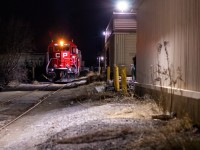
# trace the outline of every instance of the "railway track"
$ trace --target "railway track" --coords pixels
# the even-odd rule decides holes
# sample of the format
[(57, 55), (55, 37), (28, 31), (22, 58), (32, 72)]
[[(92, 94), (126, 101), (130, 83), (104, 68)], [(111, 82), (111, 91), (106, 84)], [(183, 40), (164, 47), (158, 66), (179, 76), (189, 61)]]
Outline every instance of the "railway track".
[(12, 101), (14, 101), (21, 98), (22, 97), (27, 96), (35, 92), (39, 91), (43, 91), (49, 87), (50, 85), (51, 87), (51, 84), (47, 84), (49, 85), (45, 86), (41, 89), (36, 89), (32, 91), (25, 93), (23, 93), (14, 97), (13, 97), (6, 99), (1, 100), (0, 105), (0, 107), (3, 105)]
[[(36, 89), (32, 91), (25, 93), (22, 94), (16, 97), (5, 100), (4, 100), (0, 103), (0, 107), (5, 106), (3, 105), (12, 101), (18, 100), (23, 97), (26, 96), (33, 94), (35, 93), (33, 92), (46, 91), (49, 89), (50, 89), (50, 92), (49, 92), (38, 99), (36, 100), (37, 102), (32, 106), (25, 110), (24, 112), (17, 116), (13, 119), (5, 124), (1, 127), (0, 126), (0, 131), (4, 129), (8, 126), (10, 125), (19, 119), (24, 116), (32, 110), (37, 107), (43, 102), (49, 98), (50, 97), (57, 93), (63, 89), (71, 88), (76, 87), (80, 85), (83, 85), (87, 83), (87, 78), (79, 78), (81, 79), (77, 79), (71, 82), (67, 82), (62, 84), (57, 84), (51, 83), (49, 85), (45, 86), (42, 88)], [(53, 89), (55, 90), (52, 90)]]

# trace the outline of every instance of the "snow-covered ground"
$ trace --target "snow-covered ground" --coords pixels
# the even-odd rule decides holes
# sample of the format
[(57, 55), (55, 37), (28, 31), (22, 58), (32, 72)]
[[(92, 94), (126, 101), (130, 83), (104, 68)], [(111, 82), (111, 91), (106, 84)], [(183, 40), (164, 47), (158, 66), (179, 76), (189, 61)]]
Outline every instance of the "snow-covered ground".
[[(70, 89), (63, 89), (48, 98), (37, 107), (5, 128), (0, 128), (0, 149), (5, 150), (14, 150), (18, 149), (22, 150), (33, 149), (85, 149), (163, 149), (166, 145), (166, 143), (162, 141), (167, 141), (168, 135), (175, 134), (170, 130), (159, 132), (159, 128), (167, 127), (168, 122), (164, 121), (154, 120), (151, 117), (156, 114), (160, 114), (161, 112), (153, 100), (139, 100), (132, 97), (125, 97), (114, 92), (100, 92), (102, 88), (102, 83), (93, 83), (95, 84), (85, 85)], [(32, 105), (38, 102), (37, 100), (53, 91), (19, 91), (1, 92), (0, 95), (1, 103), (7, 99), (11, 99), (10, 101), (0, 106), (0, 123), (6, 120), (10, 121)], [(12, 98), (19, 96), (16, 100)], [(175, 128), (177, 128), (177, 123)]]

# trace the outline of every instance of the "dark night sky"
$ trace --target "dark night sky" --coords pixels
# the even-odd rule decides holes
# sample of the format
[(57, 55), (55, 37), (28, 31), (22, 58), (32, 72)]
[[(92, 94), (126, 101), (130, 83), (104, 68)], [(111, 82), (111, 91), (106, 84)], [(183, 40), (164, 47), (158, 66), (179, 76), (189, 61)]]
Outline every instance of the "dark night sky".
[(61, 35), (69, 39), (73, 39), (74, 41), (82, 52), (83, 58), (87, 64), (91, 64), (96, 62), (96, 55), (102, 48), (104, 38), (102, 33), (108, 24), (112, 14), (116, 0), (54, 0), (8, 0), (1, 4), (0, 9), (0, 21), (10, 18), (13, 16), (16, 18), (20, 18), (26, 22), (30, 23), (31, 29), (33, 31), (37, 50), (41, 51), (45, 51), (49, 42), (51, 41), (50, 33), (52, 33), (52, 37), (58, 37)]

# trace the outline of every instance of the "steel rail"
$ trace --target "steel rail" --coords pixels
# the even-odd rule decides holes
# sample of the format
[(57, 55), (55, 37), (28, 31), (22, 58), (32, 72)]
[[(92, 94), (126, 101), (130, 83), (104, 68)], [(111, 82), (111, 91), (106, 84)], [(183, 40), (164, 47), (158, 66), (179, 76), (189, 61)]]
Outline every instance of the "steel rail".
[(11, 101), (16, 100), (24, 96), (28, 95), (37, 91), (42, 91), (49, 87), (52, 83), (49, 84), (43, 88), (41, 89), (36, 89), (27, 93), (22, 94), (17, 96), (16, 97), (5, 100), (4, 99), (1, 103), (0, 101), (0, 107), (6, 103), (10, 102)]
[(48, 98), (58, 92), (64, 88), (65, 88), (66, 84), (65, 85), (61, 87), (57, 90), (51, 93), (44, 96), (45, 97), (40, 98), (38, 103), (37, 103), (32, 107), (30, 108), (26, 111), (20, 115), (18, 116), (14, 119), (2, 127), (0, 128), (0, 132), (2, 130), (13, 123), (14, 122), (21, 118), (22, 117), (35, 108)]

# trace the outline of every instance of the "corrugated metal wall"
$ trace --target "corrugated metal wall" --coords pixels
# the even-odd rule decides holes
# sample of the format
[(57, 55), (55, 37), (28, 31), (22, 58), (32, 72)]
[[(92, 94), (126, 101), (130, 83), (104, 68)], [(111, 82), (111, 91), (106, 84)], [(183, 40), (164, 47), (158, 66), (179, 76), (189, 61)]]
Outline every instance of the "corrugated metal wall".
[(125, 52), (125, 42), (124, 38), (125, 40), (125, 35), (123, 34), (116, 34), (114, 35), (115, 37), (115, 51), (116, 55), (115, 60), (115, 64), (119, 65), (123, 65), (125, 64), (125, 60), (124, 56)]
[(108, 38), (110, 39), (106, 42), (105, 49), (106, 49), (105, 56), (106, 57), (110, 57), (108, 58), (106, 59), (108, 60), (105, 60), (109, 62), (105, 62), (112, 68), (113, 68), (115, 62), (114, 61), (115, 56), (114, 41), (114, 35), (112, 35)]
[[(147, 84), (152, 84), (151, 69), (155, 67), (159, 60), (162, 67), (165, 68), (167, 67), (167, 62), (165, 52), (163, 47), (159, 55), (157, 47), (159, 43), (168, 42), (167, 50), (169, 54), (170, 65), (172, 63), (173, 72), (174, 76), (177, 76), (177, 68), (181, 68), (183, 80), (176, 84), (179, 88), (196, 91), (200, 91), (200, 29), (200, 0), (144, 0), (138, 11), (138, 27), (137, 34), (138, 32), (137, 53), (137, 82)], [(164, 85), (169, 86), (169, 81), (166, 81)]]
[(127, 68), (127, 75), (131, 75), (131, 66), (129, 65), (133, 64), (133, 58), (136, 54), (136, 37), (137, 37), (136, 33), (134, 33), (127, 35), (125, 38), (125, 51), (126, 49), (125, 56), (125, 65)]
[(109, 54), (109, 58), (107, 58), (107, 65), (108, 64), (112, 67), (115, 65), (125, 65), (127, 68), (127, 75), (131, 75), (131, 69), (132, 59), (135, 55), (136, 51), (136, 27), (137, 29), (136, 15), (132, 13), (113, 13), (113, 17), (108, 25), (106, 29), (105, 44), (105, 56), (108, 57)]
[(110, 54), (109, 58), (110, 56), (110, 67), (112, 67), (113, 69), (115, 62), (115, 60), (114, 60), (116, 53), (115, 55), (114, 42), (114, 35), (112, 35), (110, 39), (109, 48), (110, 53), (109, 51)]
[(125, 65), (127, 68), (127, 75), (131, 75), (131, 64), (133, 63), (132, 58), (135, 56), (136, 52), (136, 33), (123, 33), (125, 34), (120, 33), (116, 33), (115, 35), (114, 33), (115, 41), (115, 54), (116, 54), (114, 62), (116, 64), (119, 66), (121, 65)]
[(127, 19), (114, 19), (113, 28), (115, 30), (136, 30), (137, 26), (137, 23), (135, 18), (129, 19), (131, 18)]

